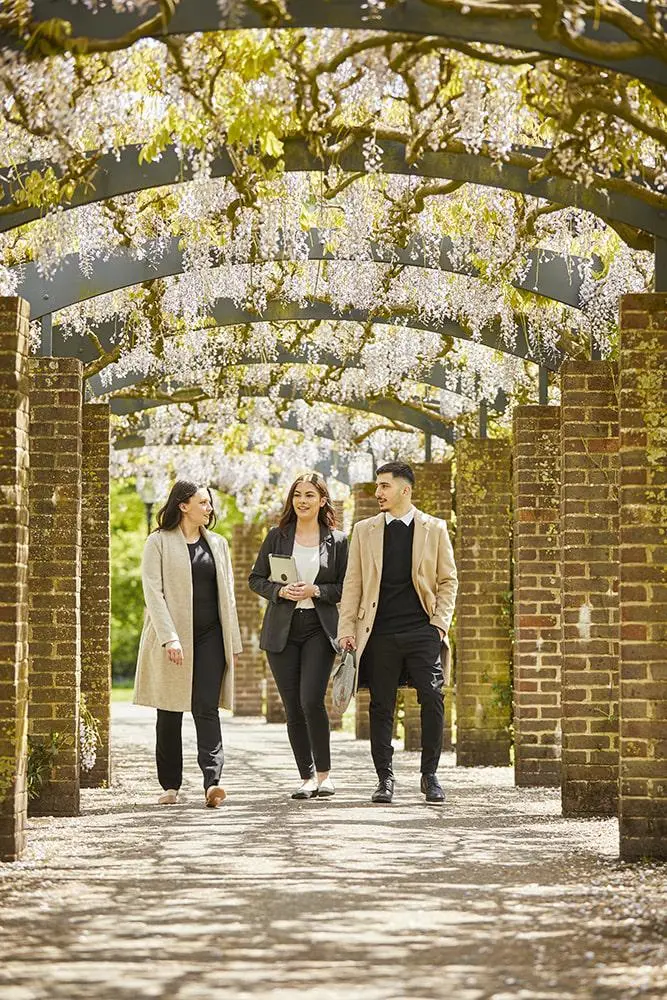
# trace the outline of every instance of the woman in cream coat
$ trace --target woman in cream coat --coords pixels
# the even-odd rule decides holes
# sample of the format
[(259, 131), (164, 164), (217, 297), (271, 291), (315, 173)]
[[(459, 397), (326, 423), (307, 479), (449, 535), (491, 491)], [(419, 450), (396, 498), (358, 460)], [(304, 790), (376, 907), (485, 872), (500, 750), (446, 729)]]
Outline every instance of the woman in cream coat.
[(182, 753), (181, 730), (183, 712), (191, 709), (197, 732), (198, 762), (203, 774), (206, 806), (217, 807), (226, 796), (219, 782), (224, 759), (218, 707), (232, 708), (235, 655), (242, 651), (234, 594), (234, 584), (228, 545), (224, 538), (206, 529), (216, 522), (209, 489), (181, 479), (175, 483), (157, 518), (158, 527), (146, 540), (142, 564), (142, 579), (146, 610), (138, 657), (134, 703), (157, 708), (156, 755), (158, 778), (163, 790), (159, 804), (175, 804), (182, 779)]

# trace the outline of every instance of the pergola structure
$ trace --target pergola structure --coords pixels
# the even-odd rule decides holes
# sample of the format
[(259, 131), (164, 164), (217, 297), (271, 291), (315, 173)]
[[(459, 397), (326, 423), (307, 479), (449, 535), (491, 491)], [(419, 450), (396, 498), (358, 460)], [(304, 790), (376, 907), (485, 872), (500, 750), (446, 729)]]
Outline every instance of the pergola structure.
[[(183, 419), (162, 437), (150, 414), (179, 404), (201, 431), (220, 411), (239, 421), (245, 400), (267, 394), (276, 406), (300, 400), (377, 417), (379, 428), (424, 433), (426, 462), (418, 464), (417, 505), (449, 520), (454, 496), (460, 588), (457, 607), (456, 748), (459, 765), (508, 764), (513, 710), (515, 775), (520, 785), (561, 785), (565, 815), (619, 815), (622, 857), (665, 857), (667, 841), (667, 587), (667, 194), (667, 14), (660, 2), (567, 2), (294, 0), (240, 4), (228, 19), (217, 0), (145, 2), (130, 10), (35, 0), (0, 13), (5, 153), (0, 168), (0, 418), (3, 458), (0, 647), (0, 852), (7, 860), (21, 855), (26, 811), (26, 741), (67, 737), (35, 811), (73, 815), (79, 805), (79, 690), (99, 720), (105, 748), (87, 782), (109, 782), (108, 482), (112, 415), (117, 448), (200, 442)], [(233, 553), (246, 651), (237, 674), (236, 712), (259, 712), (264, 663), (254, 650), (259, 608), (244, 586), (260, 529), (250, 524), (235, 530)], [(477, 435), (468, 434), (447, 407), (448, 392), (481, 407)], [(374, 512), (367, 483), (353, 484), (354, 520)], [(415, 703), (405, 698), (406, 745), (419, 745)], [(64, 73), (72, 86), (69, 104), (48, 89)], [(365, 736), (364, 702), (357, 699), (357, 734)], [(288, 435), (299, 427), (275, 410)]]

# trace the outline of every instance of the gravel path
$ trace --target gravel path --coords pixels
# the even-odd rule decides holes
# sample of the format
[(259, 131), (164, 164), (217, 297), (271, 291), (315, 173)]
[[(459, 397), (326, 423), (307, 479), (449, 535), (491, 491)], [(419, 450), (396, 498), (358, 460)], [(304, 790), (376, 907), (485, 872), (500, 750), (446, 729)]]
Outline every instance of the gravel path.
[[(557, 790), (515, 790), (510, 769), (456, 769), (449, 754), (440, 769), (449, 796), (444, 810), (425, 807), (418, 791), (418, 754), (397, 753), (397, 796), (392, 807), (372, 806), (368, 800), (373, 783), (368, 746), (340, 733), (333, 737), (338, 792), (334, 800), (297, 803), (287, 797), (296, 780), (284, 728), (242, 719), (225, 719), (227, 803), (218, 811), (204, 809), (194, 754), (188, 755), (184, 803), (158, 809), (153, 769), (153, 712), (119, 704), (114, 711), (115, 778), (112, 790), (85, 790), (80, 817), (31, 819), (25, 860), (0, 868), (0, 996), (5, 1000), (132, 998), (271, 1000), (576, 1000), (664, 1000), (667, 989), (665, 930), (667, 866), (619, 864), (615, 821), (563, 821)], [(190, 721), (186, 723), (186, 747), (195, 745)]]

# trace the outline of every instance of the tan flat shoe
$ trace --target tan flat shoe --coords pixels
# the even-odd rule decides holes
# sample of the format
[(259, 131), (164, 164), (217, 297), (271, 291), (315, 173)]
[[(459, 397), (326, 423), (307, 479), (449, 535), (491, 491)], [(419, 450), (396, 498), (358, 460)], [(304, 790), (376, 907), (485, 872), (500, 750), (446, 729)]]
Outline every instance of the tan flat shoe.
[(226, 796), (224, 789), (220, 786), (213, 785), (208, 788), (206, 792), (206, 806), (212, 808), (217, 808), (225, 800)]
[(158, 804), (163, 805), (172, 805), (177, 803), (178, 790), (172, 789), (168, 789), (158, 798)]

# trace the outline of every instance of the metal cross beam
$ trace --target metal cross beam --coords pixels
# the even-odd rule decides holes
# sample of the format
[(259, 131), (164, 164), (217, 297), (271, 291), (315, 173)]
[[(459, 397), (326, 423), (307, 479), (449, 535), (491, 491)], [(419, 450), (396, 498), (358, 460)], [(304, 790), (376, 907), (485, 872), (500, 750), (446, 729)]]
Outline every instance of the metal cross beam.
[[(474, 340), (469, 331), (453, 320), (421, 320), (411, 314), (402, 315), (398, 309), (388, 315), (376, 315), (371, 310), (350, 308), (339, 311), (328, 302), (314, 300), (305, 305), (299, 302), (269, 301), (261, 315), (256, 312), (237, 306), (231, 298), (219, 298), (209, 310), (208, 317), (213, 320), (213, 326), (243, 325), (263, 322), (328, 321), (342, 321), (401, 326), (412, 329), (439, 333), (443, 338), (450, 337), (469, 341)], [(474, 341), (500, 352), (523, 358), (554, 371), (558, 371), (564, 358), (562, 351), (553, 352), (543, 349), (541, 343), (532, 343), (529, 333), (518, 320), (514, 329), (515, 342), (512, 348), (504, 342), (498, 321), (485, 327)], [(49, 355), (63, 357), (79, 357), (85, 365), (97, 361), (98, 354), (92, 342), (81, 337), (67, 336), (62, 326), (53, 326)], [(114, 319), (102, 323), (95, 328), (95, 333), (104, 350), (110, 351), (122, 332), (121, 320)]]
[[(454, 439), (453, 424), (435, 413), (431, 414), (418, 407), (388, 399), (380, 399), (370, 400), (358, 398), (342, 401), (334, 399), (321, 399), (316, 401), (326, 403), (383, 417), (453, 443)], [(186, 392), (174, 393), (174, 398), (167, 399), (135, 398), (116, 397), (110, 401), (111, 412), (117, 415), (125, 415), (150, 409), (160, 406), (199, 401), (212, 398), (204, 394), (203, 390), (192, 389)], [(277, 389), (279, 396), (287, 400), (297, 400), (301, 398), (297, 390), (290, 386), (280, 385)], [(254, 398), (267, 396), (269, 391), (246, 387), (239, 389), (239, 398), (245, 397)]]
[[(461, 9), (439, 10), (427, 0), (403, 0), (400, 4), (388, 3), (371, 18), (366, 5), (357, 0), (286, 0), (286, 16), (276, 15), (272, 26), (287, 28), (309, 27), (384, 30), (409, 34), (439, 36), (461, 41), (489, 43), (515, 50), (531, 51), (599, 66), (632, 76), (658, 86), (667, 87), (667, 66), (655, 55), (635, 55), (630, 37), (601, 18), (587, 17), (582, 36), (596, 45), (593, 51), (579, 51), (576, 42), (560, 41), (540, 22), (538, 6), (532, 16), (508, 16), (506, 2), (496, 14), (490, 2), (483, 13)], [(114, 12), (108, 5), (94, 13), (81, 4), (74, 8), (68, 0), (33, 0), (32, 17), (37, 23), (58, 17), (70, 25), (68, 46), (80, 38), (83, 52), (86, 38), (117, 42), (117, 47), (128, 47), (133, 41), (131, 33), (161, 12), (157, 3), (141, 12)], [(150, 32), (153, 37), (209, 31), (224, 30), (230, 24), (217, 0), (181, 0), (171, 18)], [(236, 4), (234, 27), (251, 28), (266, 27), (267, 21), (254, 9)], [(619, 8), (645, 24), (648, 17), (645, 3), (620, 0)], [(0, 36), (0, 47), (22, 49), (28, 39), (6, 32)], [(623, 42), (627, 55), (613, 48)], [(272, 13), (279, 7), (272, 4)]]
[[(596, 189), (566, 178), (549, 177), (534, 181), (530, 176), (534, 161), (547, 155), (549, 150), (523, 147), (515, 151), (525, 158), (525, 165), (496, 161), (483, 154), (460, 151), (425, 151), (416, 164), (407, 160), (405, 143), (386, 139), (377, 143), (382, 151), (382, 165), (385, 173), (436, 179), (447, 179), (518, 192), (562, 205), (580, 208), (611, 222), (622, 223), (658, 237), (667, 238), (667, 211), (629, 193)], [(91, 183), (80, 185), (64, 208), (91, 203), (129, 193), (192, 180), (193, 166), (180, 160), (174, 147), (168, 147), (157, 161), (138, 163), (140, 145), (122, 147), (118, 155), (110, 153), (100, 156), (94, 169)], [(2, 169), (0, 176), (0, 231), (6, 231), (38, 218), (42, 211), (32, 206), (10, 210), (22, 188), (23, 179), (34, 170), (43, 175), (50, 167), (58, 178), (63, 175), (62, 167), (53, 161), (37, 160)], [(362, 140), (358, 139), (342, 152), (325, 161), (313, 154), (301, 136), (285, 140), (284, 159), (286, 171), (301, 172), (321, 171), (333, 162), (346, 172), (367, 172)], [(211, 177), (230, 177), (235, 169), (224, 147), (210, 165)]]
[[(94, 273), (90, 278), (82, 273), (80, 256), (76, 253), (63, 256), (58, 263), (55, 272), (45, 277), (40, 272), (37, 263), (30, 262), (21, 267), (22, 277), (15, 294), (29, 302), (31, 319), (36, 319), (90, 298), (147, 281), (184, 273), (184, 255), (178, 236), (168, 241), (143, 244), (137, 251), (123, 247), (114, 248), (111, 254), (95, 262)], [(529, 264), (526, 274), (512, 283), (515, 287), (580, 309), (580, 292), (584, 279), (595, 269), (601, 269), (601, 261), (572, 256), (568, 257), (545, 250), (532, 250), (527, 253)], [(370, 260), (377, 263), (400, 263), (406, 266), (446, 271), (476, 277), (480, 271), (473, 264), (457, 264), (453, 241), (448, 235), (440, 240), (437, 262), (424, 250), (423, 241), (417, 237), (410, 240), (406, 247), (381, 246), (369, 240), (366, 245)], [(308, 260), (359, 260), (360, 266), (368, 262), (341, 252), (331, 253), (326, 250), (326, 234), (312, 228), (308, 234)], [(291, 241), (280, 234), (277, 251), (261, 260), (284, 261), (295, 259), (289, 249)], [(212, 248), (209, 260), (212, 267), (225, 263), (221, 253)], [(245, 263), (235, 258), (234, 263)]]
[[(290, 351), (281, 346), (271, 359), (255, 355), (243, 355), (234, 361), (234, 367), (239, 367), (263, 364), (298, 365), (318, 364), (338, 368), (362, 368), (359, 356), (344, 359), (332, 351), (320, 352), (316, 361), (308, 354), (306, 349), (300, 352)], [(418, 383), (447, 391), (453, 394), (472, 399), (476, 398), (465, 390), (460, 370), (446, 363), (438, 362), (429, 367), (406, 377)], [(122, 395), (122, 390), (141, 383), (145, 376), (140, 372), (129, 372), (112, 378), (106, 382), (100, 374), (89, 377), (86, 384), (88, 398), (93, 399), (115, 393)], [(491, 404), (497, 413), (503, 413), (507, 406), (507, 396), (502, 390), (498, 390), (495, 399)], [(213, 359), (207, 359), (214, 365)]]

